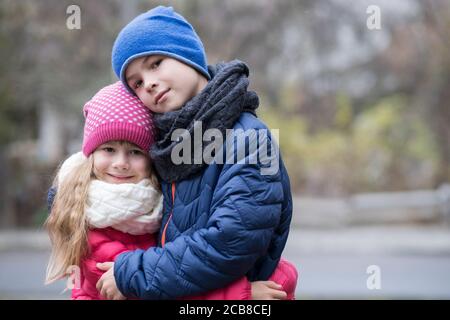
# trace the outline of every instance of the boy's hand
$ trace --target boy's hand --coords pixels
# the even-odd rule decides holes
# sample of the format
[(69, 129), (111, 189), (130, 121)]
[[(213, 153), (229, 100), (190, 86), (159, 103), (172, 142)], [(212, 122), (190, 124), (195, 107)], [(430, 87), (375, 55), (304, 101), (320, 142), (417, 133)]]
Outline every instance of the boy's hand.
[(286, 292), (282, 290), (282, 286), (272, 281), (257, 281), (251, 282), (252, 300), (286, 300), (287, 296)]
[(97, 263), (97, 268), (101, 270), (106, 271), (100, 278), (96, 285), (97, 289), (103, 297), (109, 300), (124, 300), (127, 298), (121, 294), (117, 287), (114, 276), (114, 262), (106, 262), (104, 263)]

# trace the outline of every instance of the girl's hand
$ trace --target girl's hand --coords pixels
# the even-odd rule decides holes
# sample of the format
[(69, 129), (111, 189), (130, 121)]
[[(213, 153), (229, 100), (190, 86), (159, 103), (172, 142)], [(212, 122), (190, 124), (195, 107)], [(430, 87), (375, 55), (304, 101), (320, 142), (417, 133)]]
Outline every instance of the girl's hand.
[(272, 281), (257, 281), (251, 282), (252, 300), (285, 300), (287, 297), (287, 293), (282, 290), (282, 286)]
[(114, 262), (106, 262), (104, 263), (97, 263), (97, 268), (101, 270), (106, 271), (99, 280), (96, 285), (97, 289), (104, 298), (111, 300), (125, 300), (126, 298), (121, 293), (118, 289), (115, 281), (114, 274)]

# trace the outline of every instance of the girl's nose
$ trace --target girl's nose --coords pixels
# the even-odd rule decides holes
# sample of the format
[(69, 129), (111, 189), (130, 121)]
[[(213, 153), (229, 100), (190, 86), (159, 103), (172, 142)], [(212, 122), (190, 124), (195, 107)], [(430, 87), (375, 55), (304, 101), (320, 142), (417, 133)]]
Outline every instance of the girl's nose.
[(129, 169), (129, 163), (128, 158), (125, 154), (121, 153), (118, 153), (114, 158), (113, 167), (121, 170), (125, 170)]

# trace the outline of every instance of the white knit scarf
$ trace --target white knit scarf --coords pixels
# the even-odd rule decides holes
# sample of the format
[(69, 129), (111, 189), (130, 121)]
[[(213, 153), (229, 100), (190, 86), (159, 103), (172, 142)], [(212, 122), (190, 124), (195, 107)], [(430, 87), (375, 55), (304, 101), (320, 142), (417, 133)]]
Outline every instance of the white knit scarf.
[(145, 179), (136, 184), (127, 183), (121, 184), (112, 184), (97, 180), (93, 180), (89, 188), (88, 200), (86, 206), (86, 216), (90, 225), (97, 228), (102, 228), (111, 227), (117, 230), (134, 235), (141, 235), (158, 231), (161, 223), (163, 195), (152, 186), (149, 179)]
[[(161, 224), (163, 196), (160, 191), (154, 188), (149, 179), (145, 179), (135, 184), (131, 183), (115, 184), (108, 183), (98, 180), (91, 181), (88, 192), (88, 197), (86, 207), (86, 217), (90, 226), (97, 228), (102, 228), (111, 227), (117, 230), (134, 235), (140, 235), (157, 232)], [(67, 175), (69, 171), (75, 169), (77, 164), (86, 159), (81, 152), (73, 155), (67, 159), (61, 167), (59, 174), (59, 183), (61, 183)]]

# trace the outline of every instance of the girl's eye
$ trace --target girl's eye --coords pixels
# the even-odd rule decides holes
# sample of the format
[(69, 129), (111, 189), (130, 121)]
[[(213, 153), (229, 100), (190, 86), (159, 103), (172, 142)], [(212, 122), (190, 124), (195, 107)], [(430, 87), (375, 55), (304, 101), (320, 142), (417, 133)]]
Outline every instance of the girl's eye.
[(107, 147), (103, 148), (103, 150), (109, 153), (110, 153), (114, 152), (114, 148), (110, 147)]
[(133, 155), (141, 155), (144, 153), (140, 150), (139, 150), (135, 149), (137, 150), (132, 150), (129, 152)]

